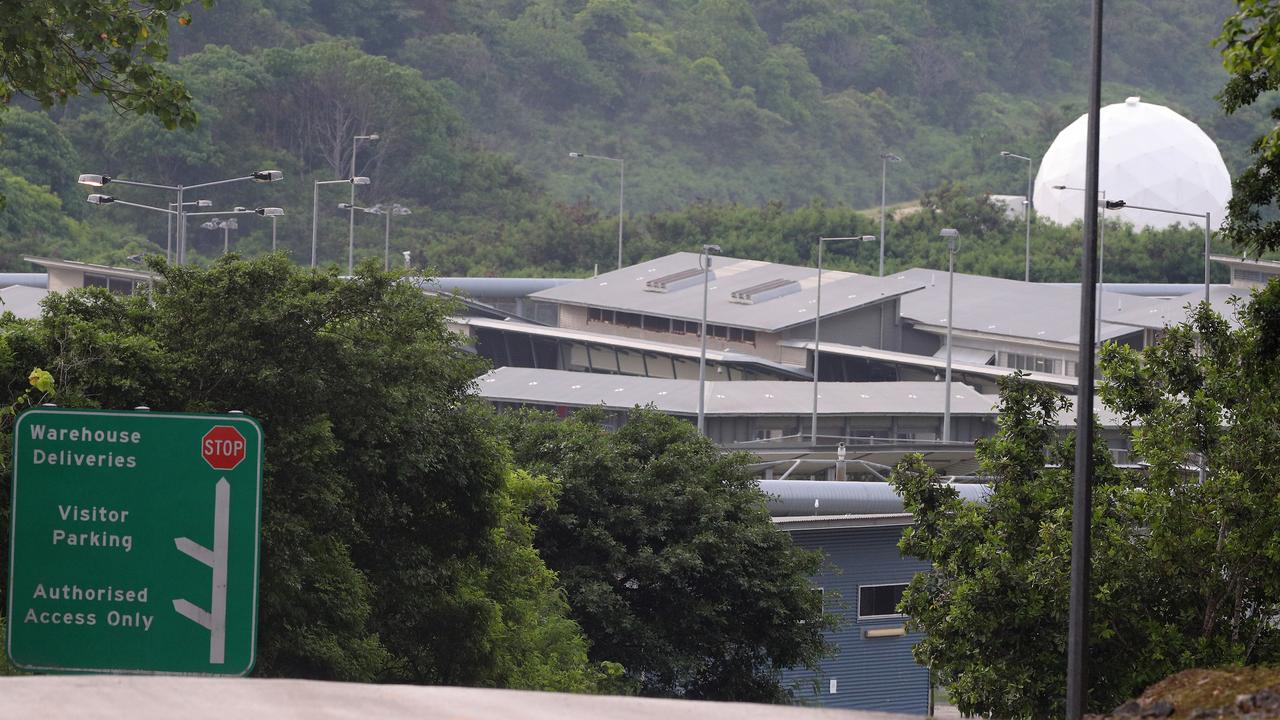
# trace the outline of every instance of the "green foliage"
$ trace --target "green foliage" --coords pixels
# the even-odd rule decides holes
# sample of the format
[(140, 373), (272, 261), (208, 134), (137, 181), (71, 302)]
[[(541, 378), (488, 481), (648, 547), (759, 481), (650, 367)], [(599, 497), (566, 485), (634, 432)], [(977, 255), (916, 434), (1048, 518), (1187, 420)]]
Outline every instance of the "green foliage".
[(38, 322), (0, 318), (0, 380), (13, 396), (30, 382), (26, 368), (39, 365), (52, 373), (62, 406), (119, 408), (145, 404), (157, 410), (204, 411), (242, 410), (259, 418), (267, 432), (263, 514), (258, 658), (256, 674), (339, 680), (485, 685), (582, 690), (591, 688), (596, 672), (587, 668), (582, 634), (564, 615), (564, 602), (530, 544), (531, 530), (521, 514), (532, 497), (549, 497), (550, 489), (527, 477), (510, 478), (505, 451), (487, 431), (470, 383), (481, 367), (443, 326), (449, 306), (365, 265), (353, 282), (331, 273), (302, 272), (279, 254), (249, 263), (230, 255), (207, 270), (154, 264), (163, 281), (147, 292), (122, 298), (96, 289), (51, 295)]
[(15, 94), (31, 97), (45, 107), (63, 104), (86, 89), (124, 111), (156, 116), (168, 127), (191, 126), (197, 120), (185, 88), (157, 65), (168, 57), (168, 20), (174, 15), (183, 26), (191, 20), (183, 10), (187, 0), (150, 0), (141, 3), (124, 0), (95, 0), (91, 2), (71, 2), (64, 0), (4, 0), (0, 5), (0, 15), (6, 19), (0, 31), (0, 105), (7, 106)]
[[(984, 504), (965, 503), (916, 455), (895, 467), (891, 480), (917, 524), (903, 533), (902, 552), (932, 562), (933, 570), (916, 575), (904, 595), (901, 609), (911, 617), (910, 625), (926, 635), (914, 650), (917, 661), (932, 668), (952, 699), (963, 712), (1034, 718), (1060, 717), (1063, 713), (1071, 535), (1071, 493), (1074, 457), (1074, 439), (1057, 437), (1058, 416), (1069, 404), (1052, 391), (1016, 378), (1002, 384), (998, 435), (979, 443), (980, 475), (990, 478), (991, 490)], [(1178, 585), (1192, 578), (1183, 570), (1153, 564), (1154, 543), (1144, 524), (1145, 497), (1111, 464), (1109, 452), (1100, 437), (1095, 439), (1093, 536), (1094, 554), (1090, 640), (1090, 707), (1109, 708), (1190, 661), (1222, 659), (1203, 645), (1187, 621), (1188, 592)]]
[(746, 468), (747, 456), (720, 452), (686, 422), (637, 407), (624, 425), (612, 433), (601, 427), (602, 414), (586, 410), (562, 422), (550, 414), (522, 413), (504, 416), (503, 427), (518, 465), (556, 479), (563, 488), (557, 505), (543, 504), (535, 513), (537, 547), (565, 587), (572, 612), (588, 636), (592, 661), (621, 663), (629, 690), (645, 695), (747, 701), (780, 701), (790, 696), (778, 679), (781, 668), (814, 665), (826, 651), (820, 633), (830, 626), (807, 580), (819, 568), (820, 556), (795, 549), (788, 536), (773, 529), (762, 496)]
[[(1229, 115), (1257, 103), (1262, 95), (1280, 88), (1280, 3), (1273, 0), (1236, 0), (1236, 11), (1225, 20), (1216, 42), (1221, 49), (1223, 64), (1231, 77), (1218, 97), (1223, 108)], [(1265, 219), (1262, 210), (1274, 208), (1280, 197), (1274, 178), (1280, 167), (1280, 129), (1273, 126), (1255, 140), (1251, 147), (1255, 160), (1233, 180), (1233, 195), (1228, 205), (1228, 219), (1222, 230), (1234, 245), (1258, 254), (1280, 248), (1280, 222), (1269, 216)], [(1280, 120), (1280, 106), (1269, 111), (1272, 121)]]

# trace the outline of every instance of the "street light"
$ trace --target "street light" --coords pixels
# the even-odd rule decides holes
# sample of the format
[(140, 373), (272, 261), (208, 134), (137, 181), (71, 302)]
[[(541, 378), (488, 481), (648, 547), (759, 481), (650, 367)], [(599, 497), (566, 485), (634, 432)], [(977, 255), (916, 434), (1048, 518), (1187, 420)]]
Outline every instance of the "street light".
[[(356, 154), (359, 140), (365, 140), (371, 142), (377, 142), (381, 137), (375, 133), (373, 134), (353, 136), (353, 143), (349, 178), (353, 179), (350, 192), (350, 204), (354, 207), (355, 189), (356, 184), (367, 184), (367, 177), (365, 183), (358, 183), (354, 182), (356, 170)], [(354, 208), (349, 211), (349, 242), (347, 275), (351, 276), (353, 268), (354, 240)]]
[[(182, 199), (185, 191), (244, 181), (265, 182), (276, 182), (284, 179), (283, 172), (278, 170), (258, 170), (247, 175), (227, 179), (190, 185), (168, 185), (125, 180), (102, 174), (80, 174), (77, 183), (92, 187), (101, 187), (110, 183), (174, 191), (178, 194), (174, 204), (177, 222), (177, 244), (178, 264), (186, 264), (186, 236), (185, 217), (189, 214), (184, 211), (186, 204)], [(138, 206), (150, 209), (159, 209), (149, 206)], [(122, 204), (129, 204), (122, 201), (116, 201)]]
[(1204, 236), (1204, 298), (1206, 303), (1210, 303), (1210, 250), (1211, 228), (1211, 214), (1207, 211), (1202, 214), (1181, 211), (1141, 206), (1130, 204), (1123, 200), (1105, 202), (1105, 209), (1130, 209), (1199, 218), (1203, 217), (1205, 225)]
[(272, 224), (272, 252), (275, 252), (277, 248), (277, 219), (285, 214), (283, 208), (273, 207), (255, 208), (255, 212), (259, 215), (271, 218)]
[[(1102, 302), (1105, 237), (1105, 212), (1109, 205), (1106, 199), (1106, 189), (1099, 189), (1098, 194), (1100, 201), (1098, 206), (1101, 216), (1098, 225), (1098, 246), (1097, 255), (1098, 269), (1096, 293), (1095, 340), (1101, 343), (1101, 322), (1103, 309)], [(1054, 185), (1052, 189), (1085, 192), (1084, 188), (1061, 185)]]
[(216, 218), (201, 224), (201, 227), (209, 230), (222, 229), (224, 233), (224, 255), (229, 252), (229, 229), (238, 229), (238, 221), (234, 218), (223, 220)]
[[(174, 219), (171, 214), (167, 219), (166, 250), (166, 262), (172, 262), (172, 247)], [(200, 200), (184, 202), (184, 206), (191, 206), (205, 208), (212, 207), (212, 201), (205, 199)], [(176, 203), (169, 202), (168, 207), (176, 212)]]
[(625, 159), (587, 154), (579, 152), (570, 152), (569, 157), (577, 159), (595, 159), (618, 163), (620, 170), (619, 212), (618, 221), (618, 270), (623, 267), (623, 222), (625, 179)]
[(880, 243), (879, 254), (879, 276), (884, 277), (885, 235), (886, 197), (886, 182), (887, 164), (890, 162), (898, 163), (903, 161), (901, 157), (892, 153), (883, 153), (879, 156), (882, 160), (882, 192), (880, 214), (880, 232), (879, 239)]
[(315, 268), (317, 255), (318, 190), (320, 185), (344, 183), (350, 183), (352, 186), (352, 193), (354, 196), (354, 185), (367, 185), (370, 181), (369, 177), (359, 176), (354, 176), (346, 179), (322, 181), (314, 181), (313, 192), (313, 220), (311, 244), (311, 258), (310, 267)]
[(811, 435), (813, 444), (817, 446), (818, 391), (820, 346), (821, 292), (823, 265), (822, 258), (825, 241), (833, 241), (856, 240), (864, 242), (874, 241), (878, 238), (873, 235), (864, 235), (862, 236), (840, 237), (819, 237), (817, 264), (818, 268), (815, 319), (814, 342), (813, 385), (813, 395), (811, 425)]
[(707, 338), (707, 317), (709, 278), (711, 263), (711, 252), (721, 253), (721, 246), (713, 244), (703, 244), (699, 262), (704, 272), (704, 288), (701, 327), (701, 347), (699, 365), (698, 411), (697, 426), (699, 433), (705, 435), (705, 373)]
[(1030, 258), (1030, 215), (1032, 184), (1032, 176), (1033, 160), (1029, 157), (1020, 155), (1006, 151), (1001, 151), (1000, 156), (1008, 158), (1012, 158), (1026, 161), (1028, 170), (1027, 191), (1024, 201), (1024, 218), (1026, 226), (1026, 245), (1024, 281), (1029, 282)]
[(952, 341), (954, 300), (954, 262), (959, 244), (959, 234), (957, 230), (950, 228), (941, 229), (940, 237), (946, 238), (948, 244), (949, 270), (948, 296), (947, 335), (946, 345), (945, 390), (943, 425), (942, 431), (944, 443), (950, 441), (951, 392), (952, 374)]
[(385, 216), (384, 247), (384, 272), (389, 270), (389, 234), (391, 215), (398, 215), (400, 216), (412, 214), (410, 209), (397, 203), (394, 203), (389, 206), (385, 207), (380, 204), (364, 210), (372, 214), (380, 214)]

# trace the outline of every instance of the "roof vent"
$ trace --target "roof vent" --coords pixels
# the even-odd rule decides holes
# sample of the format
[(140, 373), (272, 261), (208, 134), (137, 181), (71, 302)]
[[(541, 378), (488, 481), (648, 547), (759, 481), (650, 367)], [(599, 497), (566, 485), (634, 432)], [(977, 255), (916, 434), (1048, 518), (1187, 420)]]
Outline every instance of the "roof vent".
[[(701, 283), (704, 272), (702, 268), (692, 268), (668, 274), (645, 282), (645, 291), (662, 293), (670, 292)], [(708, 279), (715, 279), (715, 273), (711, 270)]]
[(776, 279), (731, 292), (731, 302), (742, 304), (754, 304), (801, 291), (798, 281), (783, 279)]

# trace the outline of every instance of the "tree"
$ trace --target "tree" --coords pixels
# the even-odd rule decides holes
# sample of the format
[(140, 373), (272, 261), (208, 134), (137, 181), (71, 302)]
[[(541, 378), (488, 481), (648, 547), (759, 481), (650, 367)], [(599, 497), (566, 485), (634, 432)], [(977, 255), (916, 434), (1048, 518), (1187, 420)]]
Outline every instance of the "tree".
[(191, 19), (183, 10), (189, 0), (91, 0), (87, 2), (67, 0), (1, 0), (0, 15), (6, 19), (0, 30), (0, 106), (7, 106), (16, 94), (29, 96), (45, 107), (64, 104), (85, 89), (106, 98), (112, 105), (124, 111), (157, 116), (169, 128), (194, 125), (196, 120), (187, 91), (156, 63), (166, 60), (170, 16), (185, 26)]
[(471, 383), (481, 366), (443, 325), (450, 306), (366, 265), (355, 280), (297, 269), (281, 254), (250, 262), (228, 255), (208, 270), (154, 264), (162, 282), (145, 292), (123, 298), (95, 289), (51, 295), (39, 321), (0, 320), (0, 381), (15, 395), (31, 366), (45, 367), (55, 376), (60, 405), (119, 408), (145, 404), (156, 410), (215, 411), (239, 409), (257, 417), (266, 430), (258, 657), (256, 674), (341, 680), (483, 685), (538, 683), (537, 688), (585, 689), (595, 676), (586, 667), (580, 631), (569, 621), (548, 573), (533, 552), (521, 516), (527, 496), (550, 491), (511, 474), (505, 451), (486, 429)]
[(563, 422), (551, 415), (521, 412), (505, 416), (502, 422), (518, 465), (556, 479), (564, 487), (558, 504), (535, 512), (537, 547), (565, 587), (572, 613), (589, 637), (591, 660), (620, 662), (631, 687), (643, 695), (725, 700), (780, 701), (790, 696), (778, 679), (781, 668), (814, 665), (826, 650), (820, 633), (830, 625), (808, 580), (820, 565), (820, 556), (794, 548), (788, 535), (773, 528), (761, 494), (747, 469), (746, 455), (722, 453), (685, 421), (637, 407), (622, 428), (606, 431), (600, 410), (583, 410)]
[[(1255, 103), (1263, 94), (1280, 88), (1280, 0), (1236, 0), (1237, 11), (1225, 20), (1215, 43), (1221, 48), (1224, 67), (1231, 76), (1218, 98), (1223, 109), (1230, 114)], [(1260, 208), (1270, 207), (1280, 199), (1280, 187), (1273, 181), (1280, 169), (1280, 127), (1274, 127), (1255, 140), (1252, 146), (1254, 162), (1233, 180), (1233, 193), (1228, 205), (1228, 218), (1221, 231), (1234, 245), (1257, 253), (1280, 248), (1280, 220), (1263, 218)], [(1280, 121), (1280, 107), (1270, 112), (1272, 120)]]

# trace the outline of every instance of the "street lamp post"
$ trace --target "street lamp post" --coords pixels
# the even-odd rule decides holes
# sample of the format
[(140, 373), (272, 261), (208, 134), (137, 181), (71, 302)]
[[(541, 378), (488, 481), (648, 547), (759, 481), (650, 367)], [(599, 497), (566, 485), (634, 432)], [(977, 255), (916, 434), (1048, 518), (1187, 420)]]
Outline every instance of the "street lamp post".
[[(164, 213), (172, 218), (180, 213), (174, 208), (174, 203), (168, 203), (169, 207), (165, 208), (130, 202), (122, 200), (110, 195), (94, 193), (86, 197), (86, 201), (91, 204), (98, 205), (116, 204)], [(233, 215), (253, 213), (274, 218), (284, 215), (284, 209), (276, 207), (263, 207), (252, 209), (241, 207), (237, 207), (228, 211), (215, 211), (183, 213), (186, 217), (213, 216), (227, 214)], [(205, 229), (236, 229), (237, 223), (234, 218), (222, 221), (215, 217), (211, 221), (201, 224)], [(209, 207), (212, 203), (203, 200), (198, 202), (200, 207)], [(224, 231), (224, 254), (227, 248), (227, 238)]]
[(1008, 158), (1013, 158), (1025, 161), (1027, 165), (1027, 191), (1024, 201), (1024, 217), (1026, 228), (1026, 241), (1025, 262), (1024, 281), (1029, 283), (1030, 257), (1030, 215), (1031, 201), (1033, 160), (1029, 157), (1002, 150), (1000, 156)]
[(354, 193), (354, 185), (367, 185), (370, 181), (368, 177), (360, 176), (354, 176), (347, 179), (320, 181), (314, 181), (313, 188), (313, 216), (311, 244), (311, 256), (310, 267), (315, 269), (317, 260), (318, 201), (319, 185), (349, 183), (353, 186), (352, 193)]
[(384, 215), (385, 219), (384, 244), (384, 272), (389, 270), (389, 235), (391, 215), (408, 215), (413, 213), (410, 209), (397, 203), (394, 203), (385, 207), (380, 204), (364, 210), (365, 212)]
[[(1099, 189), (1098, 194), (1100, 201), (1098, 208), (1100, 218), (1098, 225), (1098, 236), (1097, 261), (1098, 269), (1096, 295), (1095, 338), (1100, 341), (1101, 335), (1101, 322), (1103, 310), (1102, 302), (1105, 240), (1105, 212), (1110, 206), (1106, 199), (1106, 189)], [(1053, 185), (1053, 189), (1085, 192), (1084, 188), (1061, 185)]]
[(1204, 222), (1204, 300), (1207, 304), (1211, 301), (1210, 292), (1210, 267), (1211, 216), (1210, 212), (1197, 213), (1141, 206), (1130, 204), (1123, 200), (1104, 202), (1106, 209), (1127, 209), (1140, 210), (1188, 217), (1203, 218)]
[[(351, 167), (349, 176), (353, 181), (356, 175), (356, 153), (359, 140), (365, 140), (371, 142), (377, 142), (380, 138), (379, 134), (374, 133), (366, 135), (357, 135), (353, 137), (353, 143), (351, 159)], [(349, 276), (353, 273), (354, 242), (354, 209), (349, 211), (349, 240), (347, 274)], [(350, 195), (350, 203), (354, 208), (356, 182), (352, 181)]]
[(703, 286), (704, 286), (700, 335), (701, 335), (701, 346), (699, 364), (698, 412), (697, 425), (699, 433), (705, 436), (705, 374), (707, 339), (707, 319), (709, 279), (711, 264), (711, 252), (721, 253), (721, 246), (713, 244), (703, 244), (700, 259), (704, 276)]
[[(169, 201), (168, 206), (170, 210), (174, 210), (173, 214), (167, 216), (166, 255), (166, 262), (173, 262), (172, 254), (174, 215), (176, 215), (176, 203)], [(203, 207), (212, 207), (211, 200), (201, 200), (184, 202), (184, 205), (188, 206)]]
[(948, 295), (947, 336), (946, 342), (945, 389), (943, 425), (942, 430), (943, 442), (949, 442), (951, 438), (950, 431), (952, 367), (952, 334), (954, 322), (954, 263), (959, 244), (959, 234), (957, 230), (950, 228), (945, 228), (941, 230), (940, 236), (947, 239), (948, 247), (949, 268)]
[(625, 177), (625, 159), (587, 154), (579, 152), (570, 152), (569, 157), (583, 159), (595, 159), (618, 163), (620, 171), (619, 202), (618, 231), (618, 250), (617, 267), (621, 270), (623, 263), (623, 224)]
[(886, 195), (886, 185), (887, 163), (892, 162), (897, 163), (902, 161), (901, 157), (892, 153), (883, 153), (879, 156), (882, 160), (882, 189), (880, 213), (879, 254), (879, 276), (884, 277), (885, 239)]
[(811, 436), (812, 442), (816, 447), (817, 441), (820, 346), (821, 297), (823, 264), (823, 248), (826, 240), (834, 241), (855, 240), (865, 242), (878, 240), (875, 235), (864, 235), (862, 236), (836, 237), (818, 237), (818, 246), (817, 265), (818, 269), (816, 293), (814, 347), (811, 429)]
[(237, 220), (233, 218), (224, 220), (215, 217), (210, 220), (201, 224), (201, 227), (208, 230), (222, 229), (224, 233), (224, 255), (229, 252), (229, 229), (238, 229), (238, 224)]
[[(283, 180), (283, 172), (278, 170), (260, 170), (244, 176), (191, 185), (167, 185), (124, 180), (103, 174), (80, 174), (77, 183), (92, 187), (101, 187), (110, 183), (175, 191), (177, 195), (175, 206), (178, 264), (186, 264), (186, 236), (185, 217), (190, 214), (185, 212), (186, 204), (183, 200), (184, 192), (192, 190), (243, 181), (266, 182), (275, 182)], [(111, 198), (108, 202), (128, 203)], [(149, 206), (139, 206), (154, 209)]]

